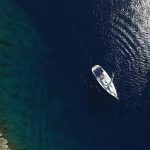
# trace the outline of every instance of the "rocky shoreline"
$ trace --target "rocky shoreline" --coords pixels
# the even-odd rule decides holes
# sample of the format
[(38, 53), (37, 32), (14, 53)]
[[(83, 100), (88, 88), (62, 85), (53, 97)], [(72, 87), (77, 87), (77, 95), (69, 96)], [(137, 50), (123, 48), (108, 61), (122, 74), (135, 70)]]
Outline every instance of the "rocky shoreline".
[(0, 150), (10, 150), (10, 149), (8, 145), (8, 140), (4, 138), (3, 137), (1, 133), (0, 134)]

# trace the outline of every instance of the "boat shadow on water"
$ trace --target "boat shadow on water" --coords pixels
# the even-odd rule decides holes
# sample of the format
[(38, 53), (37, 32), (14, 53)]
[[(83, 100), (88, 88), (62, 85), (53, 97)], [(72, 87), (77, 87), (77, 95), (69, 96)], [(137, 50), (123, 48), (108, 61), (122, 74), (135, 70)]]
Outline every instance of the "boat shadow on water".
[(92, 110), (96, 112), (101, 114), (105, 114), (112, 113), (116, 111), (116, 108), (114, 107), (118, 107), (118, 105), (119, 101), (117, 100), (103, 89), (97, 82), (97, 81), (91, 78), (88, 81), (90, 80), (90, 82), (86, 82), (85, 87), (86, 85), (85, 92), (85, 97), (87, 98), (85, 98), (87, 102), (91, 109)]

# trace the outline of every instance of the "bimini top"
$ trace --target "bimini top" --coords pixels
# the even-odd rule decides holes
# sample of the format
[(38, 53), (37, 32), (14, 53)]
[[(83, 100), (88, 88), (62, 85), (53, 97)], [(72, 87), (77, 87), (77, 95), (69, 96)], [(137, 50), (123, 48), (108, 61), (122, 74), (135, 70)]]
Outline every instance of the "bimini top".
[(104, 69), (100, 66), (98, 65), (94, 65), (96, 66), (92, 67), (92, 72), (99, 83), (107, 92), (113, 96), (118, 100), (119, 100), (119, 98), (116, 91), (115, 87), (113, 83), (113, 79), (111, 79)]

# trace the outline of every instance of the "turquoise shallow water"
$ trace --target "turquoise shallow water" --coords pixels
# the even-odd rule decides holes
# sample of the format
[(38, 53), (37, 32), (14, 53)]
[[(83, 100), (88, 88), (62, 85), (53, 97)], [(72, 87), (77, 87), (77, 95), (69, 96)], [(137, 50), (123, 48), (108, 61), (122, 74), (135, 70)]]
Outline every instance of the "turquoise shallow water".
[[(1, 132), (5, 134), (11, 144), (14, 145), (15, 149), (21, 147), (29, 147), (26, 149), (38, 149), (36, 146), (39, 140), (40, 140), (38, 131), (37, 133), (38, 128), (34, 128), (34, 126), (37, 122), (38, 112), (39, 114), (38, 108), (33, 108), (36, 103), (40, 105), (37, 93), (37, 89), (39, 85), (43, 84), (44, 81), (40, 80), (39, 73), (42, 71), (40, 65), (41, 57), (48, 49), (42, 42), (38, 34), (34, 29), (30, 23), (30, 21), (24, 13), (13, 3), (9, 1), (5, 1), (1, 0), (0, 3), (0, 33), (0, 70), (0, 92), (1, 90), (0, 99), (0, 106), (1, 118), (0, 116), (1, 124)], [(50, 63), (54, 63), (51, 60)]]

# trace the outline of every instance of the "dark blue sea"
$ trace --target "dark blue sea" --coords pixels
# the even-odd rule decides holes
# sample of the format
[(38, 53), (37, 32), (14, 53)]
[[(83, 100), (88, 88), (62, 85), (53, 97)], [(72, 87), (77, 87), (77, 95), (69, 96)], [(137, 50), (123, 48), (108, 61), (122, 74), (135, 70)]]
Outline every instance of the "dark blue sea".
[[(29, 19), (30, 23), (36, 32), (38, 37), (43, 44), (38, 46), (26, 49), (26, 51), (33, 51), (33, 53), (26, 54), (22, 53), (21, 58), (25, 58), (25, 60), (19, 59), (19, 53), (14, 64), (20, 66), (21, 78), (15, 71), (17, 85), (21, 88), (26, 89), (21, 98), (8, 98), (7, 107), (4, 100), (6, 120), (15, 127), (15, 131), (10, 129), (6, 132), (6, 136), (12, 143), (20, 145), (25, 149), (30, 150), (150, 150), (150, 10), (150, 2), (147, 0), (119, 0), (41, 0), (11, 0), (16, 6), (24, 12)], [(92, 74), (91, 69), (96, 64), (100, 65), (106, 70), (109, 75), (115, 74), (114, 83), (119, 97), (118, 101), (101, 88)], [(25, 41), (26, 45), (33, 43), (33, 41)], [(30, 39), (31, 32), (27, 31)], [(23, 49), (23, 46), (16, 49)], [(39, 42), (34, 42), (35, 46)], [(23, 82), (24, 87), (20, 87)]]

